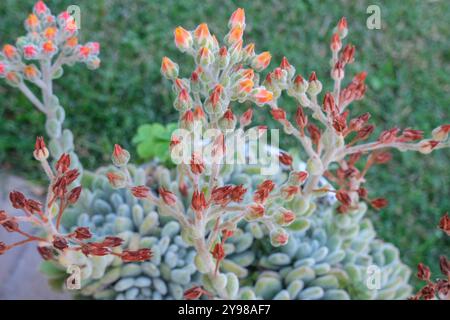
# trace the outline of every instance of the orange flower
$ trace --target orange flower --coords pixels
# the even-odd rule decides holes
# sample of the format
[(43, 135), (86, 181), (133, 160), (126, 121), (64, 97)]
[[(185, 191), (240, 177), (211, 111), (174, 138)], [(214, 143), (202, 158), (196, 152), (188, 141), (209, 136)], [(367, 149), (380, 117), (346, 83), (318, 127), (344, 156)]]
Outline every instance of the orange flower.
[(175, 43), (178, 49), (182, 51), (185, 51), (191, 47), (193, 41), (190, 32), (181, 27), (177, 27), (174, 32)]
[(229, 20), (229, 28), (233, 28), (239, 26), (237, 27), (245, 28), (245, 10), (241, 8), (238, 8), (238, 9), (234, 11)]
[(271, 55), (270, 53), (266, 51), (256, 56), (253, 60), (252, 66), (258, 71), (261, 71), (265, 69), (269, 64), (271, 60)]
[(263, 88), (258, 88), (254, 94), (253, 97), (255, 99), (256, 103), (262, 105), (271, 101), (272, 101), (273, 97), (273, 93)]

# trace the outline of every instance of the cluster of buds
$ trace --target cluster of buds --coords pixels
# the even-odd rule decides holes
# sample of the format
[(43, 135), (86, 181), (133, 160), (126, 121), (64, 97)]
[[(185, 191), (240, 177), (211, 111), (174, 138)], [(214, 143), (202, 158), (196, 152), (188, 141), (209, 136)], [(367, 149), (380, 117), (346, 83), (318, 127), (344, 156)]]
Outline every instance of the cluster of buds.
[[(442, 255), (439, 261), (440, 270), (443, 276), (443, 278), (433, 281), (431, 278), (431, 273), (430, 268), (421, 263), (418, 266), (417, 277), (421, 280), (426, 282), (426, 285), (421, 288), (418, 293), (409, 298), (412, 300), (417, 300), (421, 299), (426, 300), (433, 300), (437, 299), (448, 300), (450, 299), (450, 261), (446, 257)], [(439, 227), (442, 231), (448, 235), (450, 235), (450, 218), (447, 213), (440, 219)]]
[[(387, 200), (380, 198), (370, 198), (366, 189), (361, 186), (365, 181), (365, 174), (371, 166), (388, 162), (392, 157), (385, 149), (390, 148), (419, 151), (423, 153), (449, 146), (448, 135), (450, 125), (444, 125), (434, 130), (432, 139), (424, 139), (421, 131), (410, 129), (401, 130), (396, 128), (384, 131), (375, 142), (364, 143), (374, 131), (374, 126), (368, 123), (370, 116), (369, 112), (352, 118), (347, 107), (354, 101), (362, 99), (366, 91), (366, 72), (359, 72), (348, 85), (341, 90), (346, 65), (354, 62), (355, 47), (349, 44), (344, 47), (343, 40), (348, 32), (346, 18), (340, 20), (331, 39), (331, 77), (334, 82), (333, 91), (325, 93), (321, 104), (318, 97), (324, 87), (314, 71), (307, 79), (298, 73), (285, 56), (280, 65), (264, 77), (259, 74), (270, 65), (271, 56), (269, 52), (256, 53), (254, 44), (243, 45), (243, 34), (246, 27), (244, 9), (236, 9), (229, 21), (229, 31), (224, 40), (225, 44), (221, 46), (206, 24), (201, 24), (191, 32), (179, 26), (174, 32), (176, 48), (193, 57), (196, 65), (193, 72), (186, 78), (181, 78), (179, 65), (165, 56), (162, 61), (161, 74), (172, 82), (175, 95), (174, 107), (179, 113), (179, 128), (184, 130), (174, 132), (170, 145), (172, 155), (177, 154), (183, 149), (191, 150), (195, 135), (201, 129), (214, 129), (220, 133), (193, 143), (195, 151), (177, 165), (177, 177), (179, 196), (167, 186), (154, 191), (146, 186), (133, 186), (126, 165), (130, 155), (121, 148), (115, 148), (114, 162), (119, 169), (108, 173), (109, 180), (114, 187), (127, 187), (136, 198), (147, 200), (159, 207), (159, 211), (178, 220), (183, 229), (183, 239), (197, 250), (196, 266), (207, 278), (212, 295), (222, 298), (231, 298), (220, 271), (220, 264), (226, 256), (224, 245), (242, 220), (265, 226), (273, 246), (286, 245), (289, 239), (288, 227), (295, 222), (297, 213), (286, 208), (293, 199), (300, 199), (308, 211), (312, 200), (333, 191), (339, 204), (338, 213), (344, 213), (357, 208), (360, 200), (368, 201), (376, 210), (387, 206)], [(296, 136), (309, 157), (305, 171), (294, 171), (293, 157), (285, 152), (279, 152), (278, 161), (290, 171), (289, 179), (277, 186), (270, 178), (263, 181), (256, 189), (250, 202), (245, 201), (246, 185), (224, 185), (219, 176), (229, 147), (224, 139), (247, 135), (253, 116), (253, 108), (249, 109), (239, 116), (233, 105), (237, 103), (251, 102), (259, 106), (268, 105), (273, 118), (281, 124), (286, 134)], [(296, 100), (298, 107), (292, 123), (286, 111), (276, 103), (283, 91)], [(185, 293), (188, 299), (200, 298), (205, 292), (202, 287), (195, 287)], [(319, 181), (324, 176), (339, 187), (336, 191), (330, 187), (318, 189)], [(355, 164), (365, 156), (367, 162), (362, 170)], [(330, 169), (332, 163), (338, 163), (337, 169)], [(259, 127), (257, 132), (265, 132), (267, 128)]]
[(15, 45), (7, 44), (3, 46), (0, 58), (0, 77), (5, 78), (8, 84), (15, 86), (20, 86), (24, 78), (38, 86), (43, 86), (43, 70), (40, 69), (39, 63), (44, 61), (51, 62), (54, 58), (55, 62), (49, 70), (51, 78), (58, 78), (62, 73), (62, 66), (65, 64), (72, 64), (76, 62), (82, 62), (86, 64), (89, 69), (95, 69), (99, 67), (100, 63), (98, 56), (100, 49), (99, 44), (95, 42), (90, 42), (83, 45), (78, 42), (78, 27), (74, 17), (65, 11), (56, 16), (52, 14), (48, 7), (42, 1), (38, 1), (34, 6), (33, 11), (26, 19), (24, 23), (27, 33), (26, 35), (18, 38)]
[[(42, 137), (38, 137), (33, 155), (40, 163), (50, 182), (45, 204), (29, 198), (19, 191), (12, 191), (9, 196), (13, 208), (21, 210), (24, 214), (16, 217), (0, 209), (0, 225), (8, 232), (15, 232), (25, 237), (26, 239), (10, 244), (0, 241), (0, 255), (13, 248), (34, 241), (38, 242), (37, 250), (45, 260), (57, 259), (59, 255), (69, 250), (82, 252), (85, 256), (98, 256), (113, 255), (121, 258), (123, 262), (134, 262), (150, 260), (152, 254), (151, 250), (146, 248), (133, 251), (120, 249), (124, 239), (113, 236), (108, 236), (101, 241), (93, 241), (93, 236), (88, 227), (79, 227), (68, 234), (61, 229), (61, 220), (66, 209), (77, 202), (81, 194), (82, 186), (73, 186), (79, 174), (78, 169), (69, 169), (71, 160), (69, 155), (63, 154), (52, 169), (48, 161), (49, 152)], [(30, 223), (39, 228), (43, 235), (36, 236), (23, 230), (20, 223)]]
[[(331, 62), (331, 77), (334, 82), (333, 91), (324, 93), (321, 105), (318, 96), (322, 90), (322, 85), (314, 71), (306, 81), (303, 76), (295, 74), (295, 68), (291, 66), (286, 57), (283, 58), (280, 65), (267, 75), (263, 85), (274, 93), (274, 98), (270, 103), (272, 117), (282, 125), (285, 133), (298, 139), (308, 155), (307, 170), (310, 176), (303, 190), (304, 197), (309, 198), (322, 195), (327, 192), (334, 192), (339, 203), (338, 212), (343, 213), (356, 208), (360, 200), (366, 201), (377, 210), (387, 206), (387, 200), (382, 198), (370, 198), (366, 189), (361, 186), (365, 181), (365, 176), (369, 168), (376, 164), (387, 163), (391, 158), (388, 148), (417, 151), (426, 154), (434, 150), (450, 146), (448, 136), (450, 125), (442, 125), (432, 131), (432, 138), (425, 139), (422, 131), (408, 128), (403, 130), (396, 128), (383, 131), (375, 142), (364, 143), (373, 133), (376, 126), (369, 124), (370, 112), (352, 117), (346, 108), (354, 101), (362, 99), (366, 91), (365, 81), (367, 72), (359, 72), (346, 87), (341, 90), (341, 84), (344, 79), (346, 65), (354, 62), (355, 47), (348, 43), (344, 48), (342, 41), (348, 33), (347, 20), (343, 17), (337, 25), (331, 38), (330, 47), (332, 55)], [(294, 119), (292, 123), (286, 111), (277, 105), (277, 101), (284, 89), (299, 104)], [(317, 189), (318, 183), (323, 175), (338, 186), (338, 191), (326, 189)], [(366, 161), (363, 170), (358, 170), (356, 163), (361, 159)], [(279, 157), (282, 163), (289, 164), (289, 158)], [(337, 163), (337, 169), (330, 169), (332, 163)], [(308, 117), (307, 112), (308, 108), (312, 113), (312, 117)]]

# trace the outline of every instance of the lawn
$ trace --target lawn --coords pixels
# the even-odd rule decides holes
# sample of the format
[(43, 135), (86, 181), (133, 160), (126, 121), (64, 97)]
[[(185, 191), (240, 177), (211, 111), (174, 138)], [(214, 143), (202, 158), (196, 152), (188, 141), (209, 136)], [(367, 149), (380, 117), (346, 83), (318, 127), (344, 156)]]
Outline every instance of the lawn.
[[(158, 121), (164, 123), (176, 120), (172, 107), (169, 84), (161, 78), (159, 71), (161, 59), (165, 54), (186, 66), (187, 59), (177, 52), (173, 43), (172, 32), (178, 24), (190, 29), (201, 22), (208, 22), (212, 31), (223, 37), (229, 15), (238, 6), (245, 7), (247, 18), (246, 39), (257, 43), (257, 51), (268, 50), (274, 52), (271, 67), (277, 66), (284, 54), (304, 77), (314, 69), (327, 87), (329, 50), (328, 45), (332, 27), (343, 14), (348, 18), (350, 30), (349, 38), (357, 48), (356, 62), (349, 68), (349, 72), (368, 70), (368, 91), (364, 100), (354, 104), (354, 114), (370, 111), (377, 126), (376, 133), (396, 125), (402, 128), (411, 127), (429, 131), (443, 122), (450, 123), (450, 24), (450, 1), (376, 1), (381, 9), (381, 30), (369, 30), (366, 26), (366, 8), (374, 1), (274, 1), (256, 0), (240, 3), (236, 1), (156, 1), (134, 0), (86, 1), (47, 1), (51, 7), (62, 10), (75, 2), (81, 7), (82, 39), (99, 41), (102, 46), (102, 68), (92, 73), (80, 65), (66, 70), (66, 76), (56, 85), (56, 91), (67, 112), (66, 124), (75, 133), (77, 150), (86, 167), (91, 169), (108, 162), (112, 144), (120, 143), (133, 151), (132, 138), (139, 124)], [(445, 150), (426, 156), (408, 153), (395, 153), (393, 162), (371, 171), (369, 188), (374, 195), (387, 197), (391, 204), (380, 213), (370, 212), (380, 237), (399, 246), (403, 260), (413, 268), (422, 260), (437, 273), (439, 253), (449, 255), (449, 241), (436, 228), (440, 216), (450, 208), (450, 150)], [(35, 136), (42, 133), (44, 117), (34, 110), (25, 98), (1, 82), (0, 87), (0, 165), (27, 177), (36, 177), (30, 149), (33, 145)], [(22, 21), (32, 6), (33, 0), (2, 0), (0, 4), (0, 43), (8, 43), (23, 33)], [(287, 102), (285, 107), (292, 110), (293, 106)], [(261, 113), (259, 121), (268, 114)]]

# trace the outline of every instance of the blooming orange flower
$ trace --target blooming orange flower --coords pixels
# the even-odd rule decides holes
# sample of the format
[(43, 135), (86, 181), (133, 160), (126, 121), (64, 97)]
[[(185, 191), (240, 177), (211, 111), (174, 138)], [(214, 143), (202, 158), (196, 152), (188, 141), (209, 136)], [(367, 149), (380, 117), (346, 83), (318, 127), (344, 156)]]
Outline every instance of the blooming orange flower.
[(73, 48), (74, 47), (78, 45), (78, 38), (76, 37), (70, 37), (70, 38), (66, 40), (66, 45)]
[[(56, 47), (54, 45), (52, 41), (48, 41), (44, 43), (42, 48), (45, 53), (52, 53), (56, 51)], [(81, 52), (81, 47), (80, 49), (80, 54)], [(83, 46), (82, 48), (84, 48)]]
[(30, 14), (26, 20), (26, 25), (32, 29), (34, 29), (39, 25), (39, 21), (38, 17), (34, 14)]
[(54, 27), (50, 27), (46, 28), (44, 32), (44, 36), (49, 40), (53, 40), (55, 38), (57, 31), (58, 30)]
[(15, 58), (13, 57), (17, 54), (17, 50), (14, 46), (7, 44), (3, 46), (3, 53), (6, 58), (10, 59)]
[(29, 79), (33, 79), (34, 78), (37, 76), (38, 72), (37, 68), (33, 65), (28, 65), (26, 66), (25, 66), (23, 71), (25, 76)]

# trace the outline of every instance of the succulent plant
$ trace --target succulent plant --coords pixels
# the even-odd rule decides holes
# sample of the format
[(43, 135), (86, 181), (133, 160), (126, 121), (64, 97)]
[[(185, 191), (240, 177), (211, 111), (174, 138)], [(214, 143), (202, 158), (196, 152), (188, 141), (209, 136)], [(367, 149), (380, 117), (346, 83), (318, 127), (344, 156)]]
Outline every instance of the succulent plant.
[[(58, 261), (61, 265), (66, 266), (75, 262), (79, 265), (87, 265), (82, 271), (82, 289), (74, 293), (80, 298), (109, 299), (181, 299), (186, 288), (194, 282), (197, 276), (195, 267), (193, 263), (195, 252), (185, 244), (180, 235), (180, 228), (178, 222), (168, 219), (160, 218), (154, 207), (148, 203), (135, 198), (125, 190), (115, 190), (109, 184), (105, 174), (110, 168), (103, 168), (93, 175), (86, 174), (84, 178), (87, 185), (75, 207), (67, 211), (63, 224), (69, 231), (81, 226), (89, 228), (95, 237), (101, 237), (108, 234), (113, 233), (125, 240), (123, 244), (123, 248), (152, 248), (153, 258), (148, 262), (124, 264), (121, 260), (110, 256), (88, 258), (80, 253), (68, 253), (70, 257), (63, 257)], [(129, 168), (134, 178), (144, 177), (143, 169)]]

